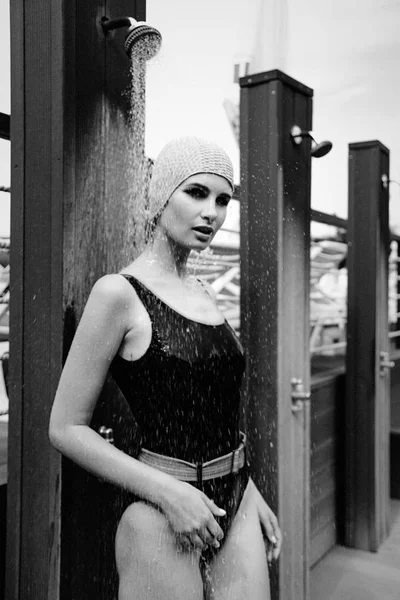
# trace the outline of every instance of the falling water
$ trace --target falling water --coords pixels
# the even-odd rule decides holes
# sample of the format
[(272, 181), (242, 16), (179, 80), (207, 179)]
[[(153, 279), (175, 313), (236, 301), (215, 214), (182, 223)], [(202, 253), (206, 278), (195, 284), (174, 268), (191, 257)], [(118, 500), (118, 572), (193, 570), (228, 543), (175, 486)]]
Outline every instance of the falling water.
[(145, 178), (147, 164), (145, 154), (145, 69), (146, 71), (145, 60), (135, 56), (131, 56), (130, 79), (130, 100), (129, 117), (128, 121), (130, 130), (129, 141), (130, 158), (129, 167), (131, 177), (132, 193), (132, 204), (134, 224), (134, 238), (137, 252), (140, 252), (144, 244), (145, 222), (145, 206), (147, 191), (145, 188)]
[(134, 243), (135, 258), (143, 249), (147, 235), (147, 197), (152, 163), (145, 155), (145, 93), (146, 65), (147, 61), (156, 55), (160, 47), (160, 37), (150, 33), (135, 40), (130, 49), (131, 64), (130, 69), (130, 77), (128, 126), (130, 131), (126, 149), (129, 156), (127, 174), (131, 196), (132, 217), (133, 221), (132, 236)]

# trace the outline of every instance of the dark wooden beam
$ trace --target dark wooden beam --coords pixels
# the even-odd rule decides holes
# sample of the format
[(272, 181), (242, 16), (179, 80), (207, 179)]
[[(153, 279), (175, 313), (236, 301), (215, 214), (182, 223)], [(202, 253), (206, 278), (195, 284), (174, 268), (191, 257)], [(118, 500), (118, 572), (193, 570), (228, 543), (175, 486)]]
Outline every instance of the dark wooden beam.
[(389, 150), (378, 141), (349, 144), (349, 160), (348, 285), (346, 431), (346, 519), (345, 540), (347, 545), (370, 551), (376, 551), (389, 532), (389, 483), (390, 369), (380, 367), (382, 351), (389, 353), (388, 334), (388, 261), (390, 244), (388, 210), (389, 201), (388, 190), (382, 184), (382, 175), (389, 175)]
[(63, 113), (62, 92), (63, 33), (62, 1), (36, 1), (28, 4), (18, 0), (11, 5), (11, 60), (12, 94), (11, 151), (13, 200), (11, 215), (11, 239), (10, 368), (10, 431), (9, 462), (7, 574), (6, 599), (58, 598), (61, 466), (61, 459), (50, 447), (47, 434), (49, 413), (61, 364), (62, 338), (62, 200)]
[(307, 600), (309, 590), (309, 402), (298, 403), (298, 412), (291, 398), (293, 389), (292, 378), (301, 379), (304, 390), (309, 390), (310, 380), (309, 349), (309, 277), (310, 185), (311, 165), (310, 140), (305, 139), (300, 146), (293, 144), (290, 133), (292, 126), (297, 125), (310, 131), (312, 119), (312, 90), (279, 71), (274, 70), (241, 79), (241, 112), (240, 135), (241, 173), (241, 333), (247, 356), (247, 366), (245, 390), (246, 417), (253, 475), (257, 485), (279, 517), (285, 540), (278, 568), (271, 570), (273, 598), (283, 600)]
[(2, 113), (0, 113), (0, 138), (8, 140), (10, 140), (10, 115)]
[[(127, 101), (125, 93), (129, 85), (128, 59), (121, 51), (121, 31), (106, 39), (99, 22), (103, 16), (129, 15), (141, 19), (145, 18), (145, 0), (98, 0), (88, 3), (64, 2), (60, 0), (16, 0), (11, 4), (12, 144), (11, 270), (10, 359), (10, 420), (6, 600), (26, 600), (72, 598), (110, 598), (116, 596), (113, 548), (113, 530), (124, 503), (118, 490), (111, 490), (69, 464), (50, 445), (47, 432), (50, 412), (62, 365), (91, 287), (96, 279), (107, 272), (115, 272), (132, 259), (134, 223), (130, 220), (133, 183), (128, 174), (132, 171), (131, 154), (120, 149), (130, 147), (131, 131), (127, 125)], [(119, 399), (114, 388), (108, 387), (107, 409), (100, 406), (96, 418), (101, 421), (110, 417), (115, 419), (115, 437), (120, 444), (121, 430), (131, 424), (118, 405)]]
[(313, 221), (343, 229), (347, 229), (347, 220), (331, 214), (326, 213), (312, 209), (311, 212), (311, 221)]

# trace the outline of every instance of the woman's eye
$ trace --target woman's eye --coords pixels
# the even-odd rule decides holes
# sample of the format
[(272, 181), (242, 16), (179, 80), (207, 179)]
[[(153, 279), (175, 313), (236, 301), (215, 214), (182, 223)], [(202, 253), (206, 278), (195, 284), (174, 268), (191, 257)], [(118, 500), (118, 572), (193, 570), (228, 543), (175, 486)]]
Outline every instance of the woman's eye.
[(197, 187), (191, 187), (187, 189), (186, 188), (186, 193), (195, 198), (204, 198), (206, 197), (208, 192), (207, 191)]
[(226, 196), (220, 196), (222, 197), (218, 197), (216, 203), (222, 206), (226, 206), (228, 205), (230, 201), (230, 197)]

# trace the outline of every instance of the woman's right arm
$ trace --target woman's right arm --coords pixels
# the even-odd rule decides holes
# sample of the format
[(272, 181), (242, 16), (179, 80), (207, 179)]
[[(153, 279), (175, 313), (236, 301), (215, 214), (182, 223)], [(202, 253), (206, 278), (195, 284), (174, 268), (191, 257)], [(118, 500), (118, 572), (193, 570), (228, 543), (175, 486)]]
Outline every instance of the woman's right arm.
[[(130, 491), (138, 496), (159, 506), (169, 518), (174, 530), (178, 533), (197, 529), (198, 519), (211, 522), (209, 517), (213, 515), (221, 516), (221, 511), (202, 494), (192, 486), (185, 484), (158, 470), (148, 466), (129, 456), (105, 440), (90, 427), (91, 418), (110, 365), (131, 325), (134, 308), (134, 296), (131, 287), (125, 279), (118, 275), (107, 275), (96, 282), (89, 297), (63, 369), (51, 413), (49, 429), (50, 440), (56, 449), (88, 471), (105, 480)], [(211, 529), (220, 535), (218, 525), (213, 518)]]
[(128, 284), (120, 275), (108, 275), (98, 280), (92, 290), (82, 316), (61, 375), (50, 418), (49, 433), (50, 440), (56, 449), (78, 464), (92, 473), (110, 482), (139, 494), (145, 498), (152, 497), (156, 500), (163, 482), (161, 477), (155, 481), (154, 473), (147, 473), (140, 463), (108, 443), (90, 427), (91, 417), (106, 377), (111, 362), (118, 350), (125, 335), (129, 329), (128, 320), (132, 307)]

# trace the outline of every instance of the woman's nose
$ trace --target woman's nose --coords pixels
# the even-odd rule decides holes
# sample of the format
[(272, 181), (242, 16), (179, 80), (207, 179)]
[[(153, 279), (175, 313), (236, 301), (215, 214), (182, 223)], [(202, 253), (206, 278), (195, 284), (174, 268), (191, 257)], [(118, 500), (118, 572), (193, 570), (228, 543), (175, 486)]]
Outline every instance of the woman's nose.
[(214, 199), (209, 199), (205, 204), (203, 208), (202, 213), (203, 218), (205, 218), (211, 221), (216, 219), (217, 217), (216, 203)]

